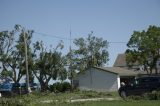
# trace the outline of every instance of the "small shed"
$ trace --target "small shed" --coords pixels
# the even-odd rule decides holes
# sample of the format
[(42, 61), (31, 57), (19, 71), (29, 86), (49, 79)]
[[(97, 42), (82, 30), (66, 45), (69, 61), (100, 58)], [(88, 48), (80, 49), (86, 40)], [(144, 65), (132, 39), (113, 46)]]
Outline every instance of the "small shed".
[(119, 89), (121, 82), (128, 83), (129, 81), (134, 79), (137, 74), (136, 72), (125, 69), (118, 67), (94, 67), (92, 68), (91, 68), (87, 70), (83, 73), (78, 74), (78, 75), (74, 81), (74, 85), (78, 87), (81, 90), (92, 90), (101, 92), (112, 91), (117, 91)]

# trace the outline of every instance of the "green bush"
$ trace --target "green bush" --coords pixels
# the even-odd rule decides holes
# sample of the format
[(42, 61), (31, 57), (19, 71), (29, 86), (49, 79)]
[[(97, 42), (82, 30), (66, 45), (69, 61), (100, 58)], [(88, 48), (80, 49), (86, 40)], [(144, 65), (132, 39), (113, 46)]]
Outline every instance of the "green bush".
[(63, 93), (65, 91), (70, 91), (71, 87), (71, 84), (67, 82), (66, 82), (62, 83), (63, 88), (62, 86), (63, 89)]
[(50, 91), (55, 92), (55, 93), (68, 91), (72, 88), (71, 87), (70, 83), (66, 82), (60, 83), (61, 82), (57, 82), (57, 83), (52, 84), (54, 85), (50, 85), (49, 89), (50, 87)]

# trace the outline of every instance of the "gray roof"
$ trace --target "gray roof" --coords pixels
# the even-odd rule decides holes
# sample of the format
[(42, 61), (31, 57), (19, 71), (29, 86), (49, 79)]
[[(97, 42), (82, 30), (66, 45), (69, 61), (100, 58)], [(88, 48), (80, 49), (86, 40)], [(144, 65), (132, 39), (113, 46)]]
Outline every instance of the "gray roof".
[(118, 54), (118, 55), (113, 66), (116, 67), (127, 67), (126, 59), (126, 55), (124, 54)]
[(138, 73), (131, 70), (123, 69), (125, 68), (115, 67), (95, 67), (93, 68), (99, 69), (103, 71), (110, 72), (111, 73), (118, 74), (120, 76), (134, 76), (138, 75)]
[[(119, 67), (128, 68), (128, 66), (126, 60), (126, 54), (118, 54), (118, 55), (113, 66), (114, 67)], [(134, 63), (133, 62), (132, 67), (135, 66), (136, 66), (136, 67), (140, 65), (138, 62), (138, 61)]]

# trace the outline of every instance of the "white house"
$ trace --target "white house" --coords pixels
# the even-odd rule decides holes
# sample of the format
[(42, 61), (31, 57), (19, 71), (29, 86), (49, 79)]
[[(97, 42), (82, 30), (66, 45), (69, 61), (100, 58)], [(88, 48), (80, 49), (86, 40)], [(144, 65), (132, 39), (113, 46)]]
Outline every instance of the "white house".
[(87, 70), (83, 73), (78, 74), (77, 78), (74, 81), (74, 85), (78, 87), (81, 90), (92, 90), (101, 92), (110, 91), (117, 91), (120, 86), (120, 83), (123, 82), (127, 83), (127, 81), (134, 79), (137, 74), (136, 72), (125, 69), (118, 67), (104, 67), (106, 68), (98, 67), (94, 67), (92, 68), (91, 68)]

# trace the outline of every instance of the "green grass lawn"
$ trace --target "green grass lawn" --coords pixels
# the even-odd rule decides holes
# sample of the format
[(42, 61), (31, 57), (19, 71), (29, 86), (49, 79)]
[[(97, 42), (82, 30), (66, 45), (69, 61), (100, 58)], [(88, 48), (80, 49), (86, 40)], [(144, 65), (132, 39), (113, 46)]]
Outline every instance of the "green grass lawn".
[[(96, 98), (101, 98), (116, 97), (119, 95), (115, 92), (111, 93), (110, 91), (109, 93), (107, 92), (100, 93), (91, 91), (76, 91), (78, 92), (69, 93), (71, 92), (65, 93), (57, 93), (45, 92), (43, 93), (39, 92), (35, 92), (29, 95), (20, 95), (22, 96), (18, 95), (13, 97), (5, 98), (4, 97), (0, 98), (0, 105), (6, 105), (4, 106), (10, 105), (14, 105), (12, 104), (18, 105), (16, 104), (21, 105), (35, 106), (42, 105), (54, 104), (56, 105), (61, 104), (61, 105), (65, 104), (66, 106), (66, 101), (68, 104), (69, 100), (81, 99)], [(50, 102), (52, 103), (48, 103), (48, 101)]]
[(90, 91), (77, 91), (79, 92), (67, 93), (56, 93), (58, 94), (48, 92), (42, 93), (35, 93), (28, 95), (18, 96), (7, 98), (0, 98), (0, 106), (2, 105), (7, 106), (160, 106), (160, 100), (132, 100), (124, 101), (123, 99), (110, 101), (103, 100), (101, 101), (90, 101), (82, 102), (70, 103), (69, 99), (70, 100), (82, 99), (95, 98), (115, 98), (119, 97), (117, 92), (101, 93)]
[[(160, 104), (160, 100), (149, 100), (135, 101), (125, 101), (122, 100), (118, 101), (104, 101), (90, 102), (83, 102), (71, 103), (67, 103), (57, 104), (55, 103), (45, 104), (45, 106), (159, 106)], [(37, 106), (44, 106), (44, 104), (37, 104)]]

